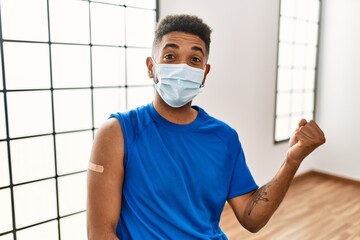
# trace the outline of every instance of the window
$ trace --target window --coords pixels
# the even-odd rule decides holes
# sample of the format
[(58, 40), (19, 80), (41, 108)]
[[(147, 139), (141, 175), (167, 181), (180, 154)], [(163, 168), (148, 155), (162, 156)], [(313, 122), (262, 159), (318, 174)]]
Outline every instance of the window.
[(0, 0), (0, 240), (51, 239), (87, 239), (86, 234), (85, 203), (86, 199), (86, 171), (95, 130), (114, 112), (124, 111), (151, 101), (153, 97), (153, 88), (151, 80), (147, 78), (145, 57), (151, 55), (151, 46), (157, 18), (157, 0), (98, 0), (94, 1), (76, 0)]
[(300, 118), (313, 119), (314, 117), (317, 63), (317, 59), (320, 19), (320, 0), (281, 0), (280, 7), (279, 41), (278, 46), (277, 84), (276, 91), (275, 127), (274, 138), (276, 143), (287, 140), (295, 129)]

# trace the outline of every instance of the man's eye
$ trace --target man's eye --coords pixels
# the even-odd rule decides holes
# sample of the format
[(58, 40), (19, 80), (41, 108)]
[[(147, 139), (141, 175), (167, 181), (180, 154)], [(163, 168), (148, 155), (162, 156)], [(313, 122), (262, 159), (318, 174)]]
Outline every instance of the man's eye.
[(174, 59), (174, 55), (170, 54), (168, 54), (163, 57), (166, 59), (170, 59), (168, 60), (173, 59)]
[(202, 60), (197, 57), (193, 57), (192, 60), (193, 62), (200, 63), (201, 61)]

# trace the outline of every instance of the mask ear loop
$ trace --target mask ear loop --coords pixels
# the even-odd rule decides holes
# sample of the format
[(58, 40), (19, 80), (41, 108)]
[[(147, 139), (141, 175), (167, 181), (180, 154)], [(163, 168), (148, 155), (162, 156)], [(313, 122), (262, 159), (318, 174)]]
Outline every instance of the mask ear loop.
[[(200, 88), (204, 88), (204, 78), (200, 86)], [(205, 69), (203, 69), (204, 71), (204, 75), (206, 70), (206, 63), (204, 67)]]
[[(154, 68), (150, 73), (149, 71), (149, 76), (150, 74), (152, 79), (153, 78), (154, 83), (157, 84), (159, 82), (157, 78), (156, 74), (153, 73), (157, 71), (154, 71)], [(153, 63), (153, 68), (157, 66), (158, 65), (153, 57), (151, 57), (151, 59)], [(156, 81), (157, 79), (157, 83)]]
[(154, 65), (158, 65), (158, 64), (152, 56), (151, 59)]
[[(205, 79), (203, 79), (201, 85), (200, 83), (200, 88), (204, 88), (204, 83)], [(205, 70), (204, 73), (205, 75)]]

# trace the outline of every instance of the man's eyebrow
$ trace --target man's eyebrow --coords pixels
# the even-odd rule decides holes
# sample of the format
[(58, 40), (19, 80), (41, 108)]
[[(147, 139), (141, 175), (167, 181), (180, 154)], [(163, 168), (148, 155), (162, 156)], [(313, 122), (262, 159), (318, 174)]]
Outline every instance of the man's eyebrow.
[[(162, 51), (166, 50), (168, 48), (178, 49), (180, 48), (177, 44), (173, 43), (167, 43), (162, 49)], [(195, 51), (199, 51), (201, 52), (203, 56), (205, 56), (205, 52), (204, 51), (201, 47), (197, 46), (193, 46), (191, 49)]]
[(202, 48), (197, 46), (193, 46), (191, 49), (196, 51), (200, 51), (201, 52), (204, 57), (205, 55), (205, 54)]
[(161, 49), (164, 50), (168, 48), (180, 49), (178, 48), (180, 47), (176, 44), (172, 43), (169, 43), (167, 44)]

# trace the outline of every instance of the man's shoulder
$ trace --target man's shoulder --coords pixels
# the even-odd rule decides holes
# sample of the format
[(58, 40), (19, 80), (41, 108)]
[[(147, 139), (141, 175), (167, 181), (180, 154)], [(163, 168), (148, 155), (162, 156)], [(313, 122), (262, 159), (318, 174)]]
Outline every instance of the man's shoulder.
[(199, 107), (197, 107), (202, 116), (202, 120), (203, 122), (202, 126), (207, 129), (212, 131), (218, 135), (224, 137), (224, 138), (228, 138), (231, 136), (238, 138), (238, 136), (236, 130), (227, 123), (219, 118), (209, 114), (203, 109)]
[(125, 112), (119, 112), (111, 114), (110, 118), (115, 118), (119, 121), (121, 126), (124, 133), (124, 134), (129, 136), (132, 135), (136, 135), (152, 122), (152, 120), (149, 108), (152, 107), (148, 104), (130, 110)]
[(149, 104), (148, 104), (123, 112), (117, 112), (110, 115), (110, 118), (117, 118), (120, 122), (124, 121), (128, 121), (134, 123), (142, 122), (144, 119), (148, 119), (150, 117), (149, 112)]

